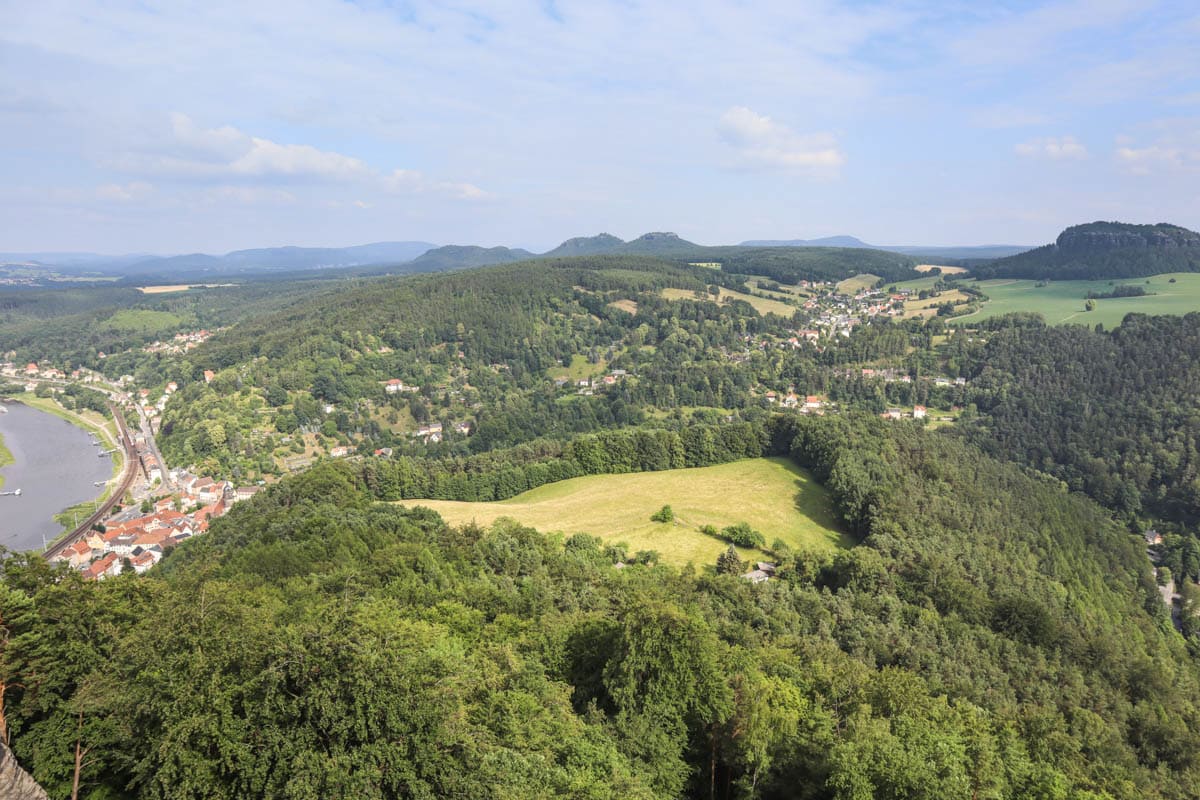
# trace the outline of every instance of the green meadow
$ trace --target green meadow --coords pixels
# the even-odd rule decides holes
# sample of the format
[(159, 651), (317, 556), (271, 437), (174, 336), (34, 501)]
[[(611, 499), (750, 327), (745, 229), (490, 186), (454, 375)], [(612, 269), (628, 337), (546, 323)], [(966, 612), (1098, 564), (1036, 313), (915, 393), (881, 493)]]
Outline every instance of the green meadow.
[[(1181, 315), (1200, 310), (1200, 273), (1169, 273), (1146, 278), (1087, 281), (1052, 281), (1041, 287), (1036, 286), (1037, 281), (1000, 279), (967, 284), (978, 286), (990, 299), (978, 313), (952, 319), (951, 324), (969, 325), (980, 320), (1012, 312), (1024, 311), (1041, 313), (1049, 324), (1082, 324), (1091, 326), (1101, 322), (1106, 329), (1118, 326), (1128, 313)], [(1118, 285), (1135, 285), (1144, 287), (1149, 294), (1142, 297), (1097, 299), (1095, 311), (1085, 311), (1086, 295), (1090, 292), (1101, 293), (1110, 292)]]
[[(568, 535), (581, 532), (598, 536), (607, 542), (626, 542), (631, 553), (642, 550), (656, 550), (664, 562), (675, 564), (712, 564), (728, 545), (697, 530), (706, 523), (721, 528), (744, 521), (764, 535), (768, 546), (779, 538), (794, 549), (829, 550), (851, 544), (841, 532), (828, 494), (810, 475), (786, 458), (761, 458), (707, 467), (656, 472), (589, 476), (549, 484), (501, 502), (469, 502), (426, 500), (404, 500), (405, 505), (431, 507), (452, 525), (474, 522), (486, 526), (505, 516), (546, 533), (559, 532)], [(661, 523), (649, 520), (663, 505), (672, 506), (675, 522)], [(742, 551), (743, 560), (763, 556), (755, 551)]]

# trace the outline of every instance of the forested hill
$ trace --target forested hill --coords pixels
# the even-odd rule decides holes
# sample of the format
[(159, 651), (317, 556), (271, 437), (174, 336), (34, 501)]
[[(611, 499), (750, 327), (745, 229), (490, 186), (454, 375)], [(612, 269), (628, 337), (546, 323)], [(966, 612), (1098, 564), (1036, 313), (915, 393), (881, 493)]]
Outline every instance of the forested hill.
[(987, 457), (955, 438), (865, 416), (767, 422), (760, 439), (768, 453), (790, 453), (829, 487), (847, 526), (864, 537), (861, 546), (832, 557), (779, 551), (780, 578), (759, 586), (701, 565), (679, 571), (647, 562), (614, 568), (621, 552), (587, 536), (551, 538), (503, 521), (490, 530), (449, 528), (430, 513), (376, 502), (370, 463), (325, 463), (273, 486), (173, 552), (153, 572), (91, 583), (32, 558), (0, 561), (0, 618), (6, 646), (0, 653), (11, 747), (54, 798), (69, 795), (77, 746), (86, 750), (80, 797), (169, 798), (676, 798), (842, 800), (865, 798), (1188, 798), (1199, 783), (1200, 695), (1196, 665), (1167, 621), (1138, 543), (1094, 503)]
[(1017, 278), (1063, 280), (1101, 279), (1138, 277), (1171, 272), (1200, 272), (1200, 234), (1178, 226), (1162, 223), (1154, 225), (1139, 225), (1116, 222), (1095, 222), (1068, 228), (1062, 232), (1054, 243), (1016, 255), (972, 266), (972, 274), (979, 278)]
[(720, 263), (726, 272), (748, 275), (760, 275), (784, 282), (803, 280), (839, 280), (863, 273), (874, 274), (893, 282), (918, 277), (913, 268), (919, 261), (913, 256), (861, 246), (828, 246), (800, 247), (778, 246), (706, 246), (692, 243), (670, 232), (651, 232), (627, 242), (609, 234), (572, 238), (538, 257), (524, 250), (501, 247), (447, 246), (431, 250), (407, 265), (408, 271), (435, 271), (511, 263), (531, 258), (556, 259), (577, 256), (634, 256), (659, 258), (678, 266), (691, 262)]
[(478, 246), (447, 245), (429, 250), (413, 260), (407, 266), (410, 272), (431, 272), (508, 263), (532, 258), (533, 254), (526, 250), (501, 247), (486, 248)]
[(972, 395), (981, 413), (970, 436), (985, 449), (1000, 457), (1014, 459), (1054, 475), (1118, 511), (1133, 514), (1140, 511), (1193, 524), (1200, 519), (1200, 312), (1181, 317), (1129, 315), (1119, 328), (1107, 334), (1079, 326), (1010, 328), (993, 334), (973, 364)]

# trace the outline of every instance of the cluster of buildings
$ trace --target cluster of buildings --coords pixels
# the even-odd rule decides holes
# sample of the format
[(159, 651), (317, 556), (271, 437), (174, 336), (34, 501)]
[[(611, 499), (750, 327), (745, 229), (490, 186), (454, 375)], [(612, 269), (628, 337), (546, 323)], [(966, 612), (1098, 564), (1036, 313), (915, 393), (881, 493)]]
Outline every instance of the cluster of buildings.
[(175, 334), (172, 340), (167, 342), (156, 341), (143, 347), (144, 351), (150, 353), (181, 354), (188, 352), (212, 337), (213, 333), (207, 330), (195, 331)]
[[(436, 422), (421, 426), (416, 430), (409, 433), (410, 437), (419, 438), (426, 444), (442, 442), (444, 434), (444, 427), (442, 423)], [(470, 422), (462, 421), (454, 424), (451, 429), (456, 433), (463, 436), (469, 436), (471, 432)]]
[[(840, 377), (851, 379), (857, 377), (868, 379), (880, 380), (886, 383), (892, 383), (896, 382), (909, 384), (914, 382), (914, 378), (905, 370), (892, 368), (853, 368), (844, 370), (839, 373)], [(966, 378), (962, 377), (951, 378), (944, 376), (931, 377), (927, 376), (922, 376), (916, 380), (927, 382), (932, 382), (936, 387), (965, 386), (967, 382)]]
[(795, 387), (789, 387), (788, 393), (783, 394), (773, 391), (767, 391), (764, 396), (767, 402), (782, 408), (797, 409), (802, 413), (810, 413), (823, 414), (827, 404), (820, 396), (814, 395), (798, 396), (795, 391)]
[[(577, 388), (577, 394), (585, 396), (593, 396), (598, 388), (602, 390), (620, 383), (629, 375), (625, 369), (615, 369), (598, 378), (584, 378), (576, 380), (574, 384)], [(555, 386), (561, 388), (571, 385), (572, 381), (565, 378), (555, 379)]]
[(151, 404), (150, 397), (151, 393), (149, 389), (143, 388), (138, 390), (137, 399), (139, 405), (144, 415), (149, 418), (159, 415), (164, 409), (171, 395), (175, 393), (178, 389), (178, 385), (175, 381), (167, 382), (165, 389), (157, 399)]
[(138, 573), (144, 572), (160, 561), (165, 552), (188, 538), (205, 533), (212, 519), (223, 516), (231, 506), (254, 495), (261, 487), (235, 488), (231, 483), (193, 475), (184, 471), (176, 471), (172, 477), (180, 492), (156, 501), (148, 513), (136, 507), (126, 509), (111, 516), (103, 522), (103, 531), (93, 530), (60, 553), (55, 559), (81, 571), (86, 578), (98, 580), (119, 574), (127, 567)]
[(421, 391), (419, 386), (407, 385), (400, 379), (389, 379), (385, 384), (385, 392), (389, 394), (406, 393), (413, 393)]
[(25, 391), (33, 392), (39, 385), (31, 380), (35, 379), (61, 381), (72, 380), (90, 384), (98, 381), (98, 375), (88, 370), (74, 369), (69, 374), (57, 368), (39, 365), (35, 362), (30, 362), (22, 368), (10, 361), (0, 362), (0, 376), (18, 379), (24, 378), (27, 382), (24, 386)]

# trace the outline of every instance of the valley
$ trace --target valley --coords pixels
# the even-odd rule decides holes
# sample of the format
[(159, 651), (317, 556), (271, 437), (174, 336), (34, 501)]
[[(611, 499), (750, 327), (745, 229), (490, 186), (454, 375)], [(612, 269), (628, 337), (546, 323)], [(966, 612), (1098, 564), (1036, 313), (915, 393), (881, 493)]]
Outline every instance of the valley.
[(77, 0), (3, 4), (0, 21), (0, 800), (1200, 800), (1200, 217), (1200, 3), (1028, 0), (1000, 4), (829, 0), (790, 2), (386, 2), (192, 3)]
[[(1184, 786), (1200, 762), (1199, 728), (1200, 546), (1194, 422), (1200, 343), (1196, 272), (1078, 282), (934, 273), (866, 248), (707, 248), (702, 254), (660, 234), (637, 243), (660, 253), (578, 254), (421, 275), (240, 276), (233, 284), (147, 294), (129, 286), (23, 290), (0, 321), (4, 392), (85, 415), (113, 400), (142, 430), (142, 479), (123, 507), (48, 554), (7, 557), (0, 612), (19, 621), (8, 679), (20, 682), (94, 640), (105, 652), (65, 673), (112, 687), (83, 725), (98, 744), (136, 708), (157, 732), (126, 746), (139, 750), (196, 726), (192, 705), (249, 704), (241, 687), (266, 683), (283, 698), (259, 724), (286, 754), (367, 753), (369, 741), (354, 731), (388, 708), (382, 735), (418, 742), (409, 707), (442, 721), (412, 780), (447, 791), (440, 770), (461, 772), (468, 795), (513, 778), (444, 743), (486, 741), (490, 759), (574, 759), (578, 767), (541, 776), (558, 794), (618, 779), (620, 796), (703, 796), (689, 740), (717, 736), (710, 769), (740, 781), (744, 687), (786, 691), (808, 727), (777, 741), (778, 766), (764, 772), (764, 797), (791, 796), (798, 755), (832, 782), (848, 780), (878, 728), (892, 752), (920, 753), (919, 781), (939, 798), (983, 782), (1017, 798), (1061, 786)], [(69, 684), (41, 706), (12, 691), (7, 706), (23, 762), (33, 735), (68, 753), (78, 690)], [(649, 681), (703, 682), (716, 706), (693, 717), (666, 700), (640, 707), (623, 698), (646, 687), (642, 657), (665, 658)], [(345, 729), (331, 741), (294, 703), (329, 690), (372, 697), (362, 711), (337, 702), (327, 708)], [(1105, 757), (1047, 758), (1041, 728), (1023, 729), (1031, 713), (1082, 754), (1081, 720), (1109, 744)], [(105, 618), (103, 634), (63, 631), (51, 645), (20, 637), (58, 628), (64, 604), (77, 619)], [(103, 758), (87, 768), (102, 785), (127, 785), (132, 769), (100, 743)], [(990, 771), (959, 743), (997, 749), (1002, 738), (1020, 775)], [(438, 706), (451, 673), (471, 729), (456, 734)], [(511, 730), (513, 705), (538, 724), (572, 733), (537, 743)], [(178, 680), (144, 684), (153, 664), (173, 662)], [(1135, 689), (1150, 663), (1171, 666), (1151, 686)], [(207, 754), (183, 745), (171, 758), (207, 764)], [(580, 736), (609, 754), (600, 760), (573, 749)], [(877, 753), (881, 777), (909, 768)]]

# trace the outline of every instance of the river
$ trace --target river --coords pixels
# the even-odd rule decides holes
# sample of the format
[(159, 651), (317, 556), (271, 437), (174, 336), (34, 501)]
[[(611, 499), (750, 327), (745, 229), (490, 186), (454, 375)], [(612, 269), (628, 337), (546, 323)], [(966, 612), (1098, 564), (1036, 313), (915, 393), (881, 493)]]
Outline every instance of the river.
[(0, 434), (16, 461), (0, 470), (5, 479), (3, 491), (21, 490), (21, 496), (0, 496), (0, 545), (11, 551), (38, 550), (62, 531), (52, 516), (71, 506), (98, 497), (104, 488), (93, 485), (97, 481), (107, 481), (112, 475), (112, 456), (98, 458), (101, 448), (93, 444), (89, 433), (54, 415), (19, 403), (4, 404), (8, 413), (0, 413)]

